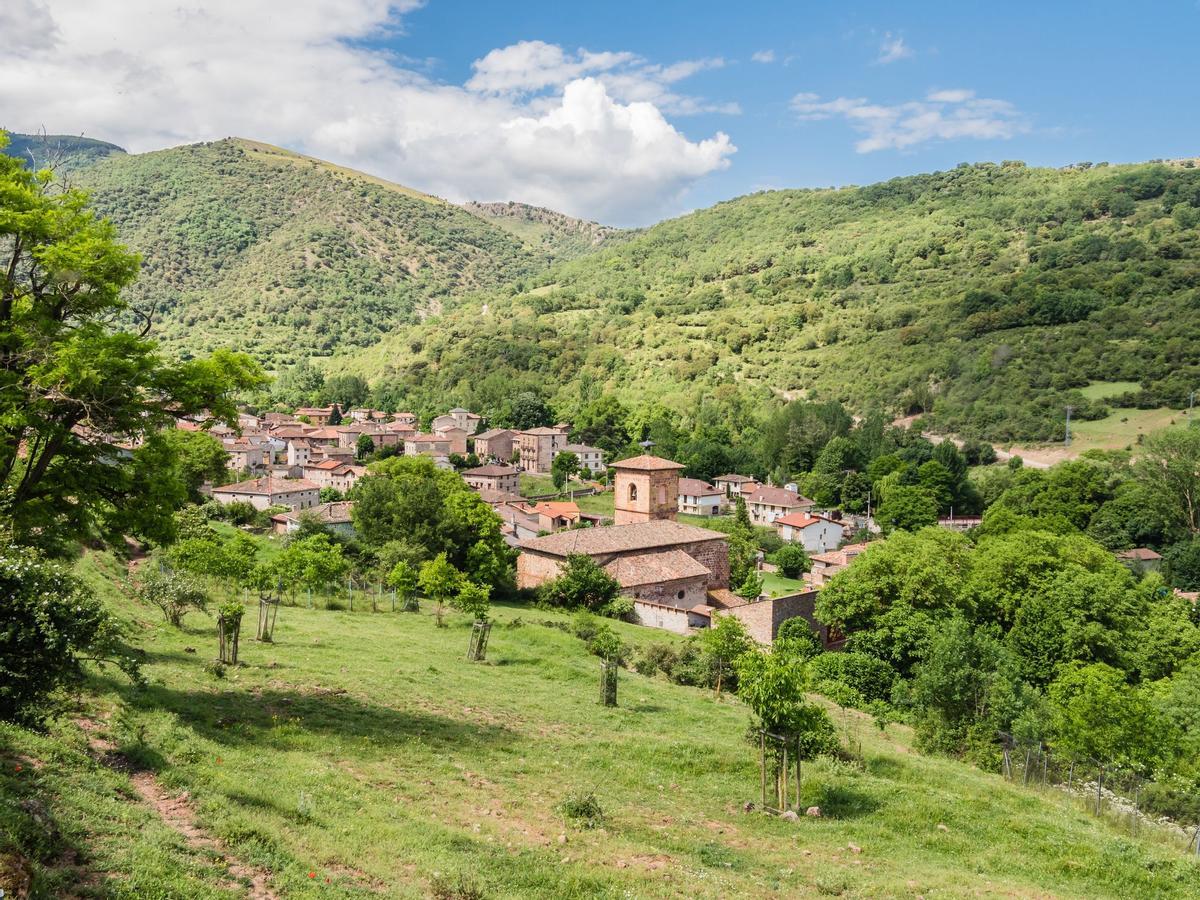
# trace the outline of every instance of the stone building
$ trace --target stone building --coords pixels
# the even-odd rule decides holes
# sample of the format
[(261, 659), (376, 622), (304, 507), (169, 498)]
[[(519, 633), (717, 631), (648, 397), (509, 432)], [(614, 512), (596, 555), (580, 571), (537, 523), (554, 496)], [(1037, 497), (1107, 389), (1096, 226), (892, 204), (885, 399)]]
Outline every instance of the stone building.
[(523, 472), (538, 474), (550, 473), (554, 455), (567, 444), (568, 428), (556, 426), (532, 428), (518, 434), (517, 441), (519, 452), (519, 465)]
[(611, 463), (610, 468), (614, 470), (614, 524), (618, 526), (655, 520), (675, 520), (678, 511), (679, 473), (685, 466), (672, 461), (649, 455), (643, 455)]
[(512, 459), (514, 443), (518, 433), (508, 429), (495, 428), (477, 434), (474, 438), (474, 451), (479, 460), (495, 460), (506, 463)]
[(486, 490), (514, 494), (519, 494), (519, 470), (514, 467), (502, 465), (487, 465), (464, 470), (462, 474), (465, 482), (475, 490)]

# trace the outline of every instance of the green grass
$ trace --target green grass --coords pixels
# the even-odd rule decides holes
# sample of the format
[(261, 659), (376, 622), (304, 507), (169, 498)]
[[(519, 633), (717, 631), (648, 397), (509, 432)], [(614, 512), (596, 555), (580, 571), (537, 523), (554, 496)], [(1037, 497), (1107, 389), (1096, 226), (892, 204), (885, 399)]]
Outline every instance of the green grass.
[[(272, 870), (275, 890), (288, 897), (428, 897), (435, 879), (461, 876), (491, 897), (970, 896), (1193, 897), (1200, 870), (1174, 846), (1125, 836), (1055, 794), (1031, 792), (963, 764), (913, 753), (908, 729), (893, 725), (883, 734), (856, 712), (834, 714), (844, 739), (862, 750), (860, 762), (806, 764), (803, 803), (821, 805), (825, 816), (791, 823), (741, 809), (759, 790), (755, 755), (745, 741), (748, 713), (734, 698), (716, 702), (709, 693), (622, 671), (618, 709), (598, 706), (597, 662), (570, 633), (538, 623), (567, 617), (524, 608), (498, 608), (486, 664), (464, 662), (469, 627), (461, 616), (439, 630), (428, 615), (281, 610), (273, 646), (243, 640), (242, 665), (217, 681), (202, 669), (215, 650), (212, 619), (193, 613), (179, 632), (121, 595), (113, 562), (91, 555), (79, 569), (131, 623), (147, 653), (148, 687), (135, 691), (115, 676), (94, 678), (91, 704), (121, 726), (112, 733), (125, 752), (151, 766), (169, 789), (190, 792), (202, 824), (244, 859)], [(130, 795), (122, 775), (99, 770), (81, 755), (79, 732), (66, 723), (46, 739), (8, 728), (0, 736), (7, 746), (45, 759), (40, 788), (114, 896), (213, 896), (212, 865), (183, 849)], [(572, 828), (556, 810), (566, 796), (594, 791), (604, 815), (600, 829)], [(619, 622), (621, 636), (640, 644), (672, 637)]]
[(1109, 382), (1094, 382), (1081, 389), (1080, 393), (1090, 400), (1103, 400), (1139, 390), (1140, 386), (1138, 382), (1124, 381), (1113, 381)]
[(807, 585), (801, 580), (787, 578), (777, 573), (769, 572), (762, 572), (764, 590), (769, 596), (774, 597), (800, 592), (808, 589)]

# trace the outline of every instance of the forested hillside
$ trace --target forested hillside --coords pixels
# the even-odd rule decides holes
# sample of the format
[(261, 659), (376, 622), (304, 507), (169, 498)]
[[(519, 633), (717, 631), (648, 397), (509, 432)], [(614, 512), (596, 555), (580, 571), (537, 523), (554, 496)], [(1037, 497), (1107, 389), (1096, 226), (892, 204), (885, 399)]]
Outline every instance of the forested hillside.
[(34, 169), (49, 166), (70, 172), (113, 155), (125, 155), (124, 149), (112, 143), (80, 136), (37, 134), (32, 135), (10, 134), (8, 144), (1, 152), (19, 158)]
[(627, 233), (615, 228), (576, 218), (546, 208), (511, 201), (486, 203), (472, 202), (463, 205), (467, 210), (513, 233), (531, 245), (540, 249), (550, 258), (557, 260), (573, 259), (588, 253), (614, 238)]
[(1019, 163), (981, 164), (859, 188), (782, 191), (745, 196), (649, 229), (486, 298), (486, 308), (475, 302), (399, 335), (350, 364), (369, 377), (388, 375), (403, 393), (448, 397), (487, 411), (498, 383), (542, 388), (564, 415), (605, 387), (638, 404), (659, 401), (687, 419), (699, 397), (780, 395), (842, 400), (856, 407), (931, 414), (936, 427), (995, 440), (1060, 436), (1064, 405), (1073, 405), (1076, 419), (1101, 417), (1106, 408), (1076, 390), (1094, 381), (1134, 381), (1141, 388), (1111, 401), (1123, 405), (1184, 405), (1200, 374), (1194, 342), (1200, 335), (1200, 172), (1186, 163), (1034, 169)]
[(494, 226), (452, 204), (379, 179), (251, 141), (230, 139), (138, 155), (112, 155), (72, 174), (73, 183), (91, 192), (96, 209), (115, 223), (122, 239), (143, 257), (142, 273), (127, 293), (134, 306), (155, 309), (158, 336), (168, 349), (186, 356), (218, 347), (246, 350), (270, 367), (334, 350), (369, 346), (393, 327), (439, 311), (446, 299), (466, 290), (492, 288), (545, 266), (541, 254), (506, 230)]

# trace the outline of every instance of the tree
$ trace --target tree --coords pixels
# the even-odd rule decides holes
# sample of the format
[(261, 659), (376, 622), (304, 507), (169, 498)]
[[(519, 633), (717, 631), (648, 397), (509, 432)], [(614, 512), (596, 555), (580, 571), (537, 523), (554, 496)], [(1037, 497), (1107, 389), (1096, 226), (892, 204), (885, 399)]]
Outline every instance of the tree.
[(714, 621), (711, 627), (701, 632), (700, 641), (704, 649), (711, 657), (716, 676), (715, 685), (715, 695), (720, 699), (724, 678), (736, 659), (753, 649), (755, 645), (740, 619), (728, 614), (714, 617)]
[(602, 610), (614, 601), (620, 593), (620, 584), (591, 558), (585, 554), (570, 554), (558, 575), (540, 586), (538, 590), (538, 601), (546, 606), (569, 609), (582, 608), (594, 611)]
[(371, 435), (365, 434), (360, 434), (356, 442), (356, 458), (361, 461), (374, 453), (375, 449), (374, 442), (370, 436)]
[(394, 588), (401, 603), (401, 608), (406, 610), (410, 608), (410, 601), (414, 596), (419, 585), (419, 578), (417, 569), (407, 561), (400, 558), (390, 570), (387, 579), (389, 585)]
[(1187, 591), (1200, 591), (1200, 538), (1192, 538), (1191, 540), (1179, 542), (1168, 548), (1164, 554), (1166, 575), (1169, 581), (1174, 587)]
[(1154, 433), (1147, 438), (1134, 468), (1135, 476), (1149, 494), (1170, 511), (1172, 521), (1192, 535), (1200, 534), (1200, 428), (1173, 428)]
[[(157, 433), (181, 417), (206, 413), (213, 419), (236, 425), (235, 394), (264, 384), (262, 368), (245, 356), (217, 350), (210, 358), (168, 363), (148, 337), (152, 313), (129, 308), (120, 292), (135, 279), (139, 260), (116, 242), (114, 226), (91, 213), (84, 193), (56, 186), (49, 172), (29, 173), (18, 159), (0, 154), (0, 369), (0, 482), (16, 539), (61, 548), (75, 538), (97, 531), (110, 539), (129, 533), (168, 540), (178, 494), (160, 490), (174, 453)], [(145, 436), (153, 464), (140, 466), (122, 446)], [(142, 320), (138, 333), (112, 329), (112, 323), (131, 317)]]
[(490, 598), (491, 588), (486, 585), (481, 585), (465, 580), (451, 600), (452, 605), (472, 618), (475, 622), (486, 622), (490, 608)]
[(133, 678), (139, 678), (137, 662), (124, 646), (121, 627), (87, 585), (59, 566), (46, 561), (38, 551), (5, 543), (0, 546), (0, 642), (0, 720), (36, 725), (48, 713), (48, 700), (58, 689), (81, 680), (84, 661), (115, 664)]
[(1163, 745), (1164, 724), (1154, 704), (1138, 690), (1131, 687), (1119, 671), (1102, 663), (1088, 665), (1077, 665), (1069, 669), (1049, 687), (1048, 694), (1051, 704), (1056, 746), (1068, 753), (1096, 760), (1107, 765), (1128, 766), (1148, 773), (1171, 749)]
[(626, 424), (629, 418), (629, 412), (617, 398), (610, 394), (605, 394), (584, 407), (574, 422), (574, 436), (579, 442), (597, 447), (611, 455), (619, 453), (629, 445), (631, 436)]
[(757, 550), (754, 530), (750, 520), (744, 499), (739, 496), (736, 501), (734, 520), (728, 534), (730, 583), (741, 585), (755, 569)]
[(320, 503), (328, 503), (340, 501), (344, 499), (344, 494), (337, 489), (331, 486), (320, 487), (319, 496)]
[(505, 402), (496, 417), (497, 424), (520, 431), (538, 427), (548, 427), (554, 424), (554, 416), (552, 411), (540, 395), (527, 391), (519, 393)]
[(937, 522), (938, 510), (935, 498), (926, 488), (901, 484), (890, 489), (886, 494), (886, 498), (878, 507), (875, 514), (875, 520), (886, 534), (896, 530), (914, 531)]
[(422, 565), (419, 574), (419, 585), (424, 594), (435, 602), (435, 615), (438, 626), (442, 627), (444, 606), (452, 600), (461, 590), (466, 577), (449, 562), (445, 553), (442, 553)]
[(788, 653), (745, 652), (737, 658), (738, 696), (754, 713), (757, 728), (771, 734), (799, 741), (801, 755), (807, 759), (836, 749), (836, 736), (831, 722), (823, 709), (807, 700), (804, 659)]
[(798, 579), (811, 569), (811, 561), (802, 545), (795, 543), (788, 543), (775, 552), (774, 561), (782, 575), (787, 578)]
[(276, 573), (291, 587), (293, 594), (297, 585), (311, 590), (325, 587), (346, 576), (350, 569), (350, 561), (346, 559), (341, 545), (326, 534), (316, 534), (289, 542), (275, 561)]
[(291, 408), (310, 405), (318, 401), (325, 382), (324, 377), (308, 358), (300, 360), (296, 365), (281, 371), (272, 388), (272, 394), (280, 403)]
[(370, 392), (369, 385), (361, 376), (346, 374), (326, 377), (319, 393), (319, 400), (322, 405), (335, 405), (346, 410), (364, 406), (367, 402)]
[(565, 451), (557, 454), (553, 459), (551, 465), (551, 474), (555, 489), (561, 492), (569, 479), (577, 475), (580, 469), (578, 456), (574, 452)]
[(143, 578), (138, 594), (142, 601), (158, 607), (163, 613), (169, 624), (177, 628), (181, 627), (184, 615), (191, 609), (203, 611), (207, 609), (207, 594), (198, 584), (184, 574), (150, 568)]
[(205, 432), (172, 428), (163, 432), (163, 440), (174, 455), (176, 465), (193, 501), (197, 502), (201, 500), (199, 488), (206, 481), (216, 482), (226, 475), (229, 456), (225, 449), (217, 439)]
[(741, 597), (749, 601), (756, 601), (762, 594), (764, 583), (762, 576), (755, 570), (751, 569), (747, 573), (745, 578), (739, 586), (736, 593)]

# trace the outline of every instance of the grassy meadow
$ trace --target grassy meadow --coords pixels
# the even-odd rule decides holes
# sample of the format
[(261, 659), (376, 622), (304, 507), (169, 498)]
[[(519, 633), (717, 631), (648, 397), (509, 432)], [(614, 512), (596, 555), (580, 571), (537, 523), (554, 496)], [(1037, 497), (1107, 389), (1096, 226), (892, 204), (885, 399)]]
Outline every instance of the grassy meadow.
[[(862, 714), (831, 708), (845, 745), (861, 753), (852, 759), (805, 764), (803, 805), (820, 805), (824, 816), (790, 822), (742, 809), (759, 794), (756, 755), (746, 741), (749, 713), (737, 700), (623, 671), (615, 710), (598, 705), (597, 661), (577, 638), (555, 626), (567, 616), (526, 608), (498, 607), (486, 663), (464, 662), (469, 623), (456, 615), (440, 630), (430, 615), (281, 609), (273, 645), (253, 641), (253, 610), (244, 623), (240, 665), (219, 680), (204, 669), (216, 652), (213, 621), (197, 612), (177, 631), (126, 596), (119, 562), (92, 554), (78, 568), (133, 625), (146, 654), (147, 687), (135, 690), (116, 675), (98, 674), (78, 702), (126, 758), (153, 771), (168, 792), (188, 792), (202, 826), (246, 862), (270, 871), (273, 891), (284, 897), (769, 897), (822, 895), (856, 897), (1195, 897), (1200, 869), (1166, 839), (1132, 838), (1058, 795), (1026, 790), (964, 764), (915, 754), (908, 729), (893, 724), (882, 733)], [(42, 897), (244, 897), (211, 855), (192, 849), (131, 792), (127, 775), (96, 764), (84, 753), (85, 734), (66, 716), (41, 737), (9, 726), (0, 730), (4, 796), (39, 796), (50, 808), (73, 851), (38, 874)], [(604, 813), (600, 828), (579, 828), (559, 812), (565, 797), (593, 792)], [(679, 638), (620, 623), (621, 635), (636, 645)]]

